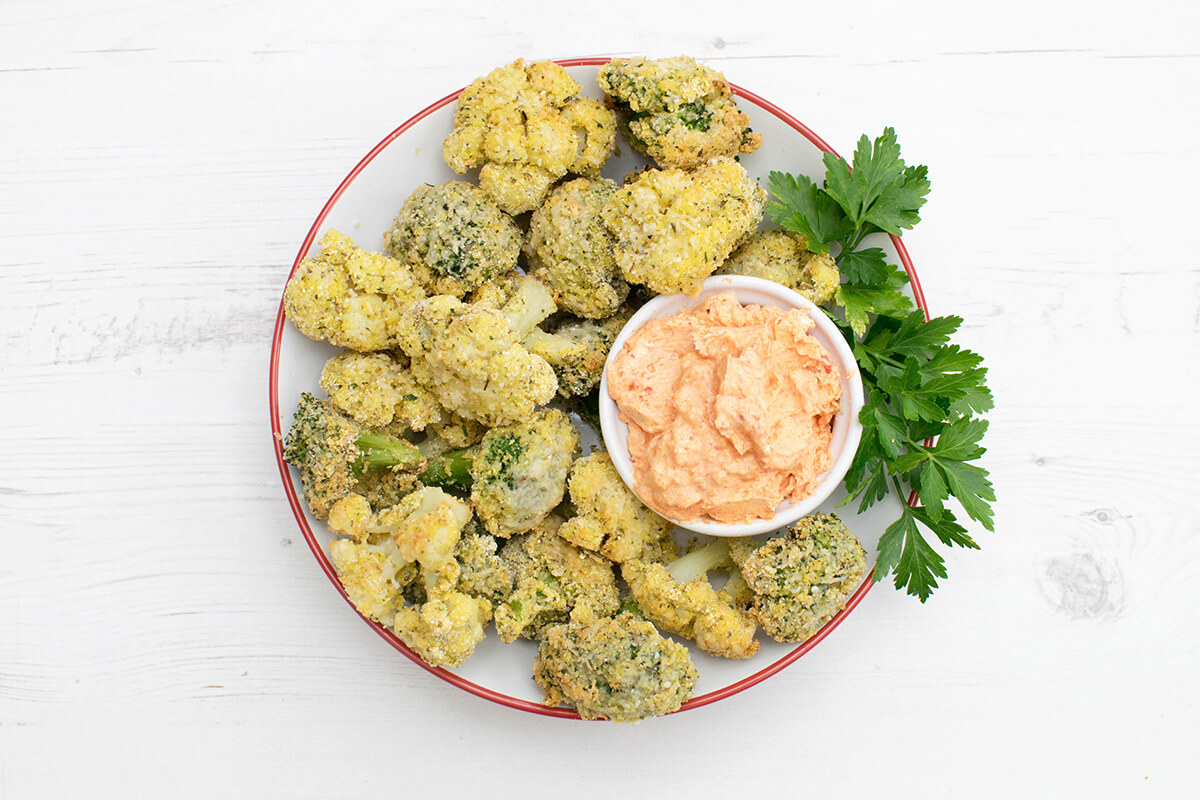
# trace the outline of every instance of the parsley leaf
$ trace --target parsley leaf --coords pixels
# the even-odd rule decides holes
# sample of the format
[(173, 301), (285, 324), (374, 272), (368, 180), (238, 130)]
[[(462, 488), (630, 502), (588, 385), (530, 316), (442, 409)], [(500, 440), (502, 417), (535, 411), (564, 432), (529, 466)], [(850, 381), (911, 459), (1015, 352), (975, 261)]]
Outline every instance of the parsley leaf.
[(906, 315), (913, 307), (912, 300), (901, 291), (908, 282), (907, 275), (895, 265), (887, 265), (887, 272), (883, 280), (876, 283), (843, 283), (838, 287), (835, 298), (836, 304), (842, 307), (846, 320), (856, 335), (862, 336), (873, 315), (894, 317)]
[(895, 585), (924, 602), (947, 575), (945, 562), (926, 533), (945, 547), (979, 548), (955, 515), (956, 507), (989, 532), (993, 530), (994, 491), (986, 470), (975, 462), (986, 452), (981, 443), (988, 423), (979, 416), (994, 406), (981, 356), (950, 342), (964, 320), (952, 315), (928, 319), (903, 291), (909, 280), (905, 271), (889, 262), (882, 247), (862, 245), (869, 237), (884, 233), (896, 236), (915, 225), (930, 188), (926, 166), (905, 165), (894, 130), (888, 127), (873, 141), (864, 135), (858, 140), (851, 164), (831, 153), (824, 154), (825, 178), (820, 186), (806, 176), (771, 173), (768, 215), (783, 228), (805, 234), (813, 252), (834, 252), (842, 281), (835, 295), (833, 316), (853, 350), (863, 378), (866, 400), (859, 417), (864, 429), (860, 444), (845, 478), (847, 496), (839, 505), (856, 504), (860, 513), (892, 493), (919, 500), (919, 505), (904, 504), (900, 518), (888, 525), (879, 541), (875, 580), (892, 573)]
[(840, 239), (852, 232), (853, 226), (842, 209), (829, 195), (822, 191), (806, 176), (772, 172), (769, 177), (769, 189), (778, 199), (769, 203), (768, 212), (785, 229), (803, 234), (808, 239), (810, 251), (820, 253), (827, 252), (829, 243)]

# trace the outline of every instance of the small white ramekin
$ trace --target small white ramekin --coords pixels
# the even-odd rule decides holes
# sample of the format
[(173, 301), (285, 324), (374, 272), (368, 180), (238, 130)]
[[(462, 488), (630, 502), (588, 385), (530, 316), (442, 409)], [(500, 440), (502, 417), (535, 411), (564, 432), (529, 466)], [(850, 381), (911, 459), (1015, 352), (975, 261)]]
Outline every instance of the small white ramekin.
[(841, 332), (822, 310), (798, 293), (774, 282), (746, 276), (722, 275), (707, 278), (699, 295), (694, 298), (680, 294), (655, 297), (637, 311), (617, 336), (608, 358), (600, 387), (599, 408), (602, 433), (606, 447), (620, 476), (635, 493), (632, 464), (628, 448), (628, 427), (619, 417), (619, 410), (607, 391), (608, 367), (632, 334), (651, 319), (671, 316), (696, 306), (708, 296), (731, 291), (744, 306), (752, 304), (804, 310), (816, 322), (811, 332), (837, 367), (842, 389), (839, 412), (834, 416), (831, 446), (832, 466), (821, 478), (814, 493), (798, 502), (782, 501), (773, 518), (743, 523), (722, 523), (706, 518), (689, 521), (671, 520), (681, 527), (703, 534), (728, 537), (749, 536), (779, 529), (816, 510), (838, 487), (850, 466), (863, 432), (858, 416), (864, 402), (862, 379), (854, 356)]

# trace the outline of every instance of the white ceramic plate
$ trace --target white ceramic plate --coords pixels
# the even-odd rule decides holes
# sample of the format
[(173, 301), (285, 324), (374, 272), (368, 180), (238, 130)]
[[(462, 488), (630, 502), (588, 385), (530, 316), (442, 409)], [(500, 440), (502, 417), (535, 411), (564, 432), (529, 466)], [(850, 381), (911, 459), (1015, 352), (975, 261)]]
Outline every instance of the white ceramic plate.
[[(383, 237), (404, 200), (417, 186), (461, 178), (447, 167), (441, 157), (441, 143), (451, 128), (457, 92), (436, 102), (401, 125), (367, 154), (335, 190), (308, 232), (292, 266), (319, 251), (317, 241), (330, 228), (346, 233), (365, 249), (384, 250)], [(282, 459), (281, 442), (302, 391), (323, 395), (317, 383), (323, 364), (338, 350), (302, 336), (284, 317), (281, 301), (274, 333), (270, 366), (270, 414), (276, 454), (285, 491), (305, 540), (334, 587), (345, 597), (328, 557), (329, 530), (304, 507), (299, 476)], [(543, 707), (541, 690), (531, 679), (536, 644), (525, 640), (505, 645), (491, 632), (464, 665), (454, 670), (429, 668), (387, 629), (365, 618), (365, 622), (398, 651), (434, 675), (483, 698), (526, 711), (564, 717), (577, 717), (571, 709)], [(818, 180), (824, 173), (821, 153), (832, 149), (802, 123), (757, 95), (735, 86), (741, 109), (750, 116), (754, 130), (762, 134), (763, 144), (757, 152), (739, 157), (742, 165), (765, 188), (770, 171), (803, 172)], [(811, 639), (801, 644), (778, 644), (760, 635), (761, 651), (752, 659), (737, 661), (712, 657), (691, 648), (700, 677), (693, 697), (682, 709), (698, 707), (729, 696), (758, 683), (797, 660), (832, 631), (863, 598), (871, 584), (867, 578), (842, 611)], [(874, 562), (878, 539), (884, 528), (899, 515), (899, 500), (891, 498), (856, 517), (852, 505), (838, 511), (866, 548), (869, 564)], [(594, 78), (605, 58), (561, 61), (589, 96), (601, 97)], [(625, 175), (646, 162), (621, 142), (620, 153), (608, 162), (603, 174), (619, 182)], [(895, 238), (884, 247), (908, 271), (918, 306), (926, 307), (915, 272), (901, 242)], [(820, 510), (832, 511), (845, 492), (839, 488)], [(598, 441), (594, 434), (585, 440), (585, 451)]]

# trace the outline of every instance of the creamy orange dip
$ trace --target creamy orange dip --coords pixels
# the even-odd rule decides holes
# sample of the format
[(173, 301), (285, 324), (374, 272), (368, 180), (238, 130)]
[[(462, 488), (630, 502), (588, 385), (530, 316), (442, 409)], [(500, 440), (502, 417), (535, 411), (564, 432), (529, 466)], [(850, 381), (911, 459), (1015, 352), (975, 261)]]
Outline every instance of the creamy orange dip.
[(839, 407), (841, 387), (833, 362), (809, 331), (814, 323), (805, 312), (757, 305), (744, 306), (729, 292), (713, 295), (689, 311), (651, 321), (634, 333), (608, 367), (608, 390), (629, 430), (628, 441), (637, 492), (646, 504), (663, 516), (683, 522), (706, 517), (718, 522), (737, 523), (772, 517), (783, 499), (801, 500), (815, 491), (818, 476), (831, 467), (831, 422)]

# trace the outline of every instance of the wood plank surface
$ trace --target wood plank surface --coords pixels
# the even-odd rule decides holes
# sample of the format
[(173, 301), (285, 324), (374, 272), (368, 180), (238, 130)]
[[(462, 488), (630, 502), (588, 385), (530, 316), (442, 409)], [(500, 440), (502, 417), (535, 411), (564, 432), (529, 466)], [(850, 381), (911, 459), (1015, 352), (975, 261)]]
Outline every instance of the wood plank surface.
[[(0, 798), (468, 796), (611, 796), (1190, 797), (1200, 784), (1194, 760), (1200, 711), (1200, 515), (1200, 258), (1187, 243), (1200, 171), (1200, 10), (1154, 1), (1109, 11), (1081, 2), (1015, 2), (980, 10), (950, 1), (737, 7), (701, 1), (683, 11), (636, 3), (595, 5), (350, 2), (346, 4), (12, 1), (0, 3), (0, 436)], [(823, 644), (769, 681), (714, 705), (630, 727), (561, 721), (503, 708), (434, 679), (382, 642), (328, 585), (291, 516), (273, 454), (267, 403), (268, 357), (283, 281), (310, 224), (336, 185), (374, 144), (423, 107), (513, 58), (692, 54), (801, 119), (845, 155), (860, 134), (895, 126), (909, 163), (928, 163), (933, 189), (918, 228), (905, 238), (933, 313), (965, 317), (957, 341), (984, 354), (996, 399), (984, 462), (997, 488), (995, 534), (971, 527), (983, 550), (948, 553), (949, 578), (925, 606), (881, 584)]]

